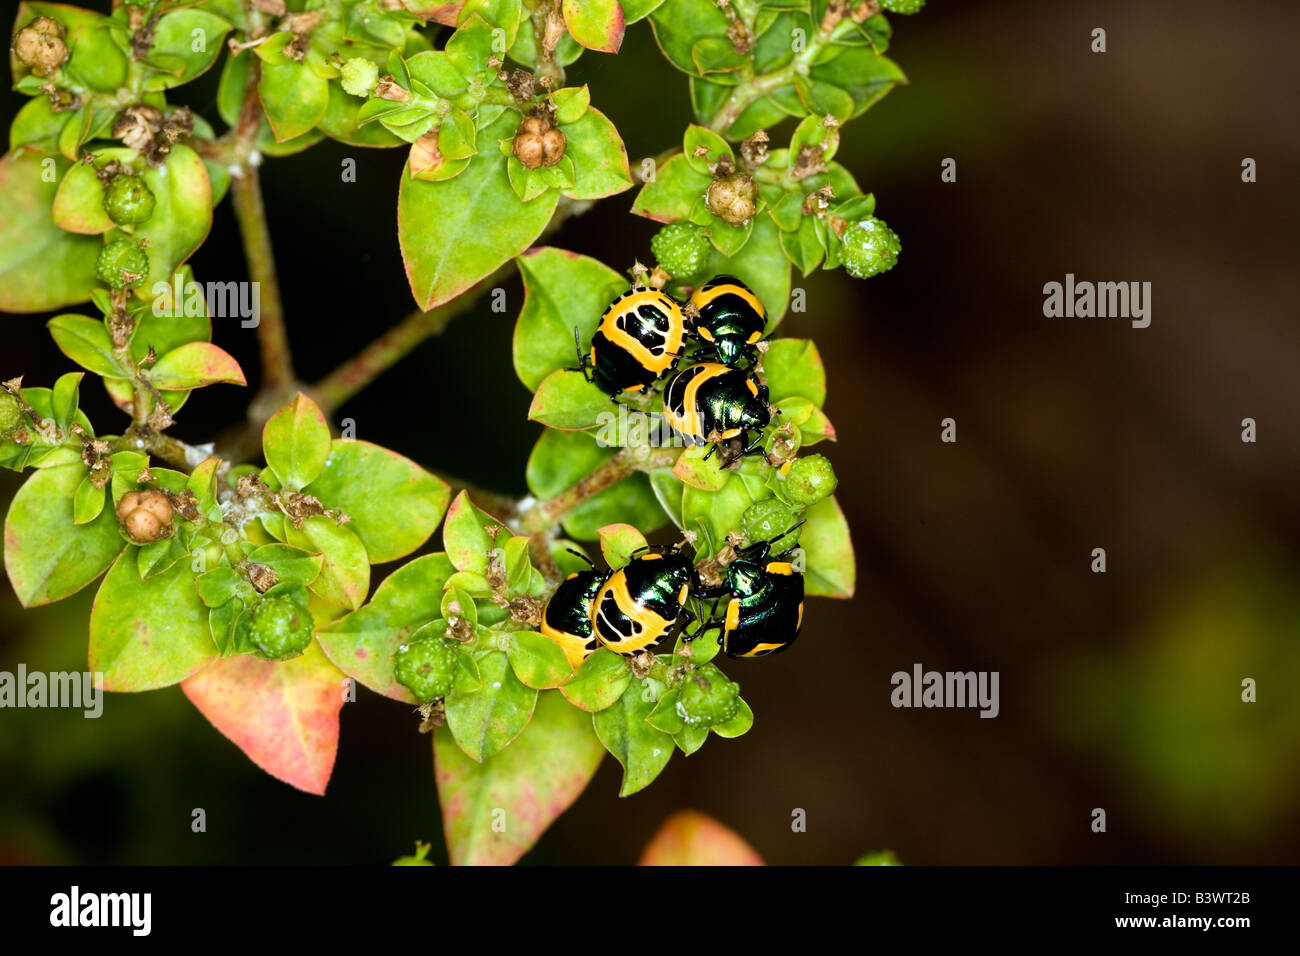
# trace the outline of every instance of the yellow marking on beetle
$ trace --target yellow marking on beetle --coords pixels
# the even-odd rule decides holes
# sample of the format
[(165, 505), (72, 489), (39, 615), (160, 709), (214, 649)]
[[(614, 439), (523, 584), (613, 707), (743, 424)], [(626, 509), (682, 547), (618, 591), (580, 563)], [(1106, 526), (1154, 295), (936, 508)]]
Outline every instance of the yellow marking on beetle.
[(741, 607), (739, 599), (733, 598), (728, 603), (724, 624), (724, 632), (729, 632), (738, 629), (740, 625), (740, 609)]
[(689, 581), (688, 583), (684, 583), (679, 593), (679, 603), (684, 605), (688, 599), (689, 593)]
[(710, 330), (706, 327), (699, 327), (697, 330), (698, 335), (704, 340), (708, 342), (715, 342), (714, 336)]
[(787, 476), (791, 469), (793, 464), (793, 460), (785, 462), (780, 468), (779, 471), (783, 476)]
[(757, 343), (760, 339), (763, 331), (759, 330), (752, 333), (751, 334), (747, 341), (748, 344), (753, 344)]
[[(603, 316), (599, 328), (610, 342), (631, 354), (641, 366), (657, 375), (661, 374), (673, 364), (675, 356), (681, 349), (684, 326), (684, 318), (677, 304), (663, 295), (649, 290), (642, 290), (629, 294), (610, 307)], [(663, 340), (664, 353), (656, 356), (644, 344), (617, 325), (617, 320), (625, 314), (640, 321), (635, 309), (644, 304), (652, 304), (664, 312), (669, 318), (669, 329)]]
[(804, 604), (801, 600), (798, 607), (798, 614), (796, 627), (796, 631), (801, 628), (802, 620), (804, 609)]
[(755, 657), (779, 649), (785, 645), (778, 643), (759, 643), (752, 649), (740, 656), (744, 657)]
[(558, 645), (564, 653), (572, 668), (576, 670), (592, 651), (588, 645), (593, 639), (589, 637), (585, 639), (571, 633), (554, 628), (544, 618), (539, 629), (542, 634), (550, 639)]
[(658, 560), (662, 559), (662, 554), (651, 552), (639, 556), (637, 560)]
[(748, 289), (732, 283), (724, 283), (714, 287), (698, 289), (692, 296), (690, 301), (701, 310), (716, 299), (729, 294), (738, 296), (753, 308), (761, 318), (765, 319), (766, 315), (765, 309), (761, 301)]
[(645, 385), (642, 383), (638, 383), (627, 387), (626, 391), (633, 392), (638, 392), (644, 389)]
[(753, 397), (757, 398), (759, 393), (758, 387), (753, 379), (746, 379), (746, 384)]
[(717, 363), (699, 363), (695, 368), (702, 369), (687, 383), (682, 404), (683, 414), (679, 415), (668, 406), (665, 392), (664, 414), (670, 425), (687, 437), (704, 437), (703, 428), (700, 419), (697, 402), (697, 393), (705, 381), (727, 374), (730, 370), (727, 366)]
[[(665, 620), (652, 609), (638, 604), (629, 593), (625, 573), (620, 570), (611, 576), (597, 594), (590, 611), (594, 634), (603, 644), (620, 654), (629, 654), (658, 642), (676, 620)], [(611, 596), (619, 610), (629, 619), (640, 626), (640, 630), (630, 634), (624, 634), (602, 616), (599, 609), (607, 596)]]
[(767, 572), (774, 574), (785, 575), (793, 575), (793, 564), (789, 562), (770, 562), (766, 568)]
[(721, 433), (720, 437), (725, 440), (729, 440), (738, 437), (741, 433), (743, 429), (739, 427), (735, 428), (729, 429)]
[(579, 572), (573, 572), (568, 575), (565, 580), (571, 580), (579, 576)]

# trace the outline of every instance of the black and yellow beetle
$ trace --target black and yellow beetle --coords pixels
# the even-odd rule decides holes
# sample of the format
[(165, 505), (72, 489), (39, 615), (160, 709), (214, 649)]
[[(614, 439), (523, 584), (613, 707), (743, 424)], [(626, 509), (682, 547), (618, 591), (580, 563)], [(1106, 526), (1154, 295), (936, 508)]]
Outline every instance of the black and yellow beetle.
[(580, 367), (589, 380), (613, 398), (625, 390), (636, 392), (647, 388), (675, 366), (680, 357), (685, 330), (685, 319), (679, 304), (663, 291), (645, 288), (635, 288), (616, 299), (607, 307), (593, 336), (588, 353), (584, 356), (579, 345)]
[(745, 371), (717, 363), (699, 363), (683, 369), (673, 377), (663, 394), (663, 414), (668, 424), (685, 440), (696, 445), (739, 438), (743, 447), (742, 455), (751, 453), (761, 443), (763, 430), (770, 423), (772, 411), (768, 402), (768, 390)]
[(596, 650), (598, 644), (592, 630), (591, 609), (595, 598), (606, 578), (606, 574), (593, 570), (572, 573), (562, 582), (546, 604), (542, 614), (540, 632), (553, 641), (563, 650), (571, 666), (576, 670), (587, 657)]
[(635, 555), (625, 567), (612, 573), (601, 586), (591, 607), (591, 622), (594, 635), (607, 648), (621, 654), (631, 654), (656, 644), (696, 618), (686, 603), (693, 590), (698, 590), (699, 584), (693, 562), (684, 552), (675, 548), (649, 550)]
[(724, 617), (708, 626), (721, 626), (722, 632), (718, 639), (724, 653), (731, 658), (752, 658), (782, 652), (794, 643), (801, 629), (804, 601), (804, 578), (789, 559), (798, 548), (772, 556), (770, 541), (760, 541), (742, 550), (726, 567), (724, 583), (717, 589), (699, 592), (702, 598), (729, 596)]
[(766, 311), (761, 301), (740, 279), (727, 275), (720, 275), (711, 279), (693, 293), (689, 301), (696, 313), (689, 327), (690, 332), (707, 345), (720, 363), (734, 366), (745, 360), (752, 362), (755, 345), (761, 338), (766, 326)]

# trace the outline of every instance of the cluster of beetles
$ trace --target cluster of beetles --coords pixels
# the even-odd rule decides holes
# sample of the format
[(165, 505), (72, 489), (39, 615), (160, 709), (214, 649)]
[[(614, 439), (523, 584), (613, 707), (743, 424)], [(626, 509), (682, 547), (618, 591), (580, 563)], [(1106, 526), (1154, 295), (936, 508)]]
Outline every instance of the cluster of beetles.
[[(739, 440), (742, 456), (755, 452), (772, 417), (767, 387), (756, 378), (757, 348), (766, 326), (766, 313), (759, 298), (737, 278), (719, 275), (695, 290), (686, 308), (660, 289), (636, 288), (618, 297), (604, 312), (586, 355), (579, 349), (579, 366), (589, 380), (615, 400), (623, 392), (644, 392), (664, 378), (663, 414), (670, 427), (689, 443), (700, 445)], [(758, 657), (781, 652), (795, 641), (803, 618), (804, 578), (788, 559), (794, 550), (773, 554), (773, 541), (758, 541), (738, 551), (717, 587), (705, 587), (690, 556), (681, 547), (647, 547), (634, 554), (625, 567), (605, 574), (595, 569), (573, 573), (561, 584), (544, 609), (540, 630), (562, 648), (575, 668), (600, 646), (626, 656), (650, 648), (683, 631), (697, 617), (687, 604), (692, 598), (713, 602), (712, 619), (702, 621), (698, 634), (719, 627), (718, 643), (729, 658)], [(691, 364), (678, 370), (686, 345), (696, 345)], [(717, 613), (725, 597), (725, 612)]]

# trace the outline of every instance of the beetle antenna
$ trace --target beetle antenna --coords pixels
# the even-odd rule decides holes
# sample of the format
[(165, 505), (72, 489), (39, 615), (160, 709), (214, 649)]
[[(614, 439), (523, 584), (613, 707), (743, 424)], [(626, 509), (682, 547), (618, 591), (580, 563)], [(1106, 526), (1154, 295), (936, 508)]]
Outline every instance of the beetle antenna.
[(566, 548), (565, 550), (569, 553), (579, 558), (595, 570), (595, 564), (587, 555), (574, 548)]

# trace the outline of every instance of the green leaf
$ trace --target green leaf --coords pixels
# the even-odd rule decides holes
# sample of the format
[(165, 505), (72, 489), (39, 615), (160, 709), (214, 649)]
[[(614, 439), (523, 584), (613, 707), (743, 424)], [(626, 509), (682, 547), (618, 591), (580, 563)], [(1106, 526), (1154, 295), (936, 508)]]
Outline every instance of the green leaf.
[(445, 550), (452, 563), (458, 570), (469, 571), (485, 575), (489, 568), (489, 552), (498, 547), (503, 547), (511, 535), (508, 529), (494, 518), (475, 506), (463, 490), (452, 503), (448, 510), (443, 533)]
[(51, 208), (60, 178), (69, 164), (61, 157), (44, 157), (27, 150), (0, 158), (0, 310), (12, 312), (37, 312), (55, 309), (87, 300), (96, 284), (94, 265), (102, 246), (99, 239), (65, 232), (52, 221)]
[(868, 46), (846, 48), (843, 53), (813, 67), (811, 79), (843, 90), (854, 101), (851, 116), (858, 116), (885, 96), (896, 85), (907, 81), (901, 69), (891, 60), (878, 54)]
[(762, 359), (764, 375), (768, 383), (770, 401), (778, 406), (786, 397), (801, 396), (819, 407), (826, 401), (826, 379), (824, 366), (816, 346), (811, 340), (784, 338), (772, 341)]
[(322, 515), (307, 517), (299, 529), (287, 520), (284, 525), (286, 540), (291, 545), (324, 557), (321, 573), (312, 585), (311, 590), (332, 603), (355, 610), (365, 599), (369, 586), (369, 563), (366, 550), (359, 537), (345, 525), (339, 525), (332, 519)]
[(605, 747), (624, 767), (624, 777), (619, 796), (628, 796), (648, 786), (666, 766), (672, 755), (674, 744), (673, 738), (647, 723), (647, 718), (655, 706), (655, 700), (645, 700), (642, 681), (632, 681), (614, 704), (596, 713), (593, 718), (596, 733)]
[(647, 547), (645, 536), (634, 526), (627, 524), (612, 524), (600, 529), (599, 536), (602, 553), (611, 570), (617, 570), (627, 565), (634, 553)]
[(590, 95), (589, 88), (585, 85), (581, 87), (573, 87), (557, 90), (550, 94), (550, 99), (555, 109), (555, 121), (559, 124), (568, 124), (576, 122), (590, 107)]
[(707, 740), (710, 730), (706, 727), (684, 725), (674, 736), (674, 741), (684, 754), (688, 756), (696, 752)]
[(716, 725), (711, 728), (714, 733), (725, 738), (733, 738), (741, 736), (750, 730), (754, 722), (754, 715), (752, 709), (744, 700), (740, 698), (737, 713), (730, 719), (722, 724)]
[(805, 587), (807, 594), (843, 598), (852, 597), (855, 589), (856, 570), (854, 553), (847, 522), (837, 500), (832, 496), (813, 505), (804, 513), (805, 523), (800, 539), (806, 562)]
[(371, 690), (391, 698), (413, 704), (417, 701), (404, 686), (397, 682), (393, 672), (392, 655), (415, 631), (437, 618), (444, 585), (456, 569), (444, 553), (420, 556), (397, 569), (380, 584), (370, 601), (358, 610), (328, 625), (318, 632), (318, 640), (328, 656), (339, 668)]
[[(526, 731), (509, 748), (477, 764), (461, 751), (447, 727), (438, 728), (434, 737), (435, 772), (449, 855), (454, 865), (510, 865), (530, 849), (551, 822), (566, 810), (587, 786), (603, 757), (603, 749), (592, 728), (590, 718), (554, 692), (542, 692)], [(506, 814), (501, 821), (498, 810)]]
[[(183, 9), (164, 14), (155, 25), (153, 45), (145, 62), (161, 72), (147, 78), (144, 85), (145, 90), (162, 90), (188, 83), (211, 67), (222, 50), (224, 38), (231, 25), (214, 14), (199, 9)], [(202, 47), (196, 52), (195, 45)]]
[(74, 524), (79, 525), (88, 524), (96, 519), (103, 510), (107, 493), (105, 487), (95, 485), (87, 474), (77, 485), (74, 497)]
[(700, 175), (711, 178), (712, 174), (710, 167), (724, 157), (734, 163), (735, 156), (731, 146), (721, 136), (709, 129), (698, 125), (690, 125), (683, 138), (683, 150), (682, 154), (690, 168)]
[(515, 260), (524, 283), (525, 301), (514, 330), (513, 352), (515, 371), (524, 385), (534, 392), (549, 373), (576, 365), (575, 328), (583, 341), (589, 341), (606, 306), (630, 287), (624, 278), (595, 259), (557, 248), (543, 247), (528, 252)]
[(509, 183), (505, 157), (497, 147), (497, 141), (513, 134), (518, 114), (508, 111), (479, 132), (478, 153), (460, 175), (437, 183), (413, 180), (408, 167), (404, 168), (399, 195), (398, 232), (407, 274), (416, 301), (425, 311), (456, 296), (530, 245), (548, 222), (560, 195), (553, 190), (527, 203), (520, 202)]
[(571, 160), (576, 170), (576, 178), (572, 185), (563, 189), (564, 195), (577, 200), (597, 199), (623, 192), (633, 185), (625, 146), (616, 128), (601, 111), (589, 107), (576, 122), (561, 125), (561, 130), (566, 137), (565, 158)]
[(321, 121), (329, 104), (330, 94), (329, 80), (314, 71), (306, 61), (298, 62), (284, 56), (284, 48), (293, 35), (287, 32), (272, 35), (272, 39), (254, 49), (262, 60), (262, 74), (258, 88), (260, 98), (277, 141), (285, 142), (308, 132)]
[(275, 471), (285, 489), (295, 491), (306, 487), (320, 475), (332, 448), (329, 427), (320, 406), (299, 391), (294, 400), (270, 418), (264, 427), (262, 443), (267, 464)]
[(124, 373), (114, 356), (112, 342), (102, 321), (83, 316), (70, 314), (57, 316), (46, 323), (51, 335), (62, 352), (79, 365), (98, 375), (110, 377), (124, 377)]
[(572, 670), (562, 649), (549, 638), (539, 633), (528, 631), (521, 631), (511, 634), (511, 645), (507, 653), (513, 672), (524, 685), (541, 690), (558, 687), (572, 676)]
[(247, 557), (247, 561), (265, 565), (277, 573), (277, 585), (295, 584), (307, 586), (311, 584), (320, 573), (323, 563), (323, 557), (285, 544), (273, 543), (255, 548)]
[(570, 703), (586, 711), (598, 712), (613, 705), (622, 695), (633, 678), (626, 659), (605, 648), (599, 648), (583, 661), (574, 676), (560, 688), (561, 692)]
[(581, 372), (561, 369), (551, 373), (539, 385), (529, 409), (529, 418), (554, 428), (569, 430), (578, 430), (598, 427), (606, 417), (614, 414), (610, 398), (593, 384), (587, 381)]
[(668, 734), (675, 735), (685, 729), (685, 723), (683, 719), (678, 713), (676, 708), (679, 692), (676, 688), (665, 692), (659, 699), (646, 719), (651, 726)]
[(247, 384), (241, 368), (234, 358), (218, 347), (207, 342), (191, 342), (176, 348), (162, 356), (148, 372), (150, 381), (158, 388), (184, 390), (220, 383), (243, 385)]
[(562, 0), (562, 10), (565, 22), (571, 35), (585, 48), (606, 53), (617, 53), (621, 45), (625, 27), (624, 13), (618, 0)]
[(730, 473), (722, 464), (719, 457), (710, 446), (693, 446), (685, 449), (675, 463), (672, 473), (685, 484), (704, 491), (717, 491), (725, 485), (730, 477)]
[(654, 179), (644, 185), (634, 201), (631, 212), (664, 223), (690, 218), (693, 210), (702, 202), (712, 177), (696, 172), (682, 154), (676, 154), (656, 169)]
[(403, 557), (422, 545), (433, 534), (447, 507), (450, 491), (447, 484), (404, 456), (368, 442), (337, 439), (331, 445), (321, 473), (304, 489), (333, 508), (341, 510), (351, 518), (347, 526), (363, 541), (371, 563), (381, 563)]
[[(100, 235), (114, 228), (115, 224), (103, 206), (104, 188), (92, 166), (80, 162), (71, 166), (60, 182), (56, 193), (51, 211), (52, 218), (60, 228), (70, 232), (88, 235)], [(133, 153), (127, 150), (120, 150), (124, 154)]]
[(282, 662), (262, 660), (246, 654), (220, 660), (181, 683), (185, 695), (206, 718), (263, 770), (280, 780), (308, 793), (324, 795), (332, 771), (338, 747), (339, 717), (345, 698), (346, 679), (313, 642), (301, 656)]
[(528, 688), (515, 677), (506, 654), (500, 651), (490, 651), (477, 659), (482, 685), (478, 691), (471, 693), (454, 692), (445, 699), (447, 726), (459, 747), (473, 760), (480, 762), (505, 749), (526, 727), (531, 717), (539, 691)]
[(135, 548), (130, 548), (118, 558), (101, 584), (91, 613), (89, 663), (91, 671), (103, 673), (105, 690), (131, 692), (151, 690), (176, 684), (193, 674), (218, 655), (209, 630), (208, 612), (199, 597), (188, 565), (180, 564), (165, 573), (142, 580), (137, 570)]
[(697, 74), (699, 70), (692, 56), (692, 51), (697, 41), (707, 36), (726, 40), (729, 21), (719, 6), (711, 0), (665, 0), (650, 16), (656, 40), (664, 54), (675, 67), (684, 72)]
[(80, 524), (75, 523), (74, 499), (87, 471), (81, 462), (41, 469), (30, 475), (13, 498), (5, 521), (4, 548), (5, 568), (16, 597), (25, 608), (56, 601), (76, 592), (102, 574), (124, 546), (114, 511), (103, 508), (96, 517)]
[(771, 469), (765, 462), (748, 458), (735, 470), (722, 488), (711, 493), (685, 484), (683, 494), (683, 518), (686, 530), (697, 531), (702, 537), (695, 543), (698, 554), (714, 555), (727, 544), (727, 534), (740, 526), (742, 516), (745, 510), (756, 501), (770, 496), (764, 482)]

